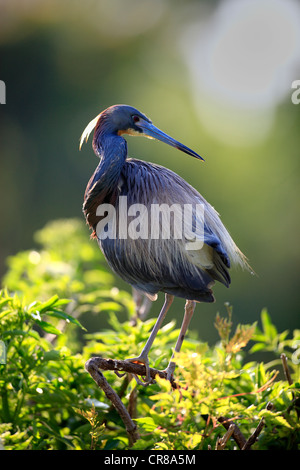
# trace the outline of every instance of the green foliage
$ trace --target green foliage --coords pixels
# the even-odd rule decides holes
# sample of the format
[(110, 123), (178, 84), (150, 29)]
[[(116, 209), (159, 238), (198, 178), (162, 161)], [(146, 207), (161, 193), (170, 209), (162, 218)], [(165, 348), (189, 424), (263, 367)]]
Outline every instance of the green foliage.
[[(87, 296), (92, 292), (96, 296), (87, 299), (95, 301), (98, 296), (103, 298), (104, 286), (107, 291), (107, 286), (112, 287), (114, 279), (112, 275), (108, 270), (97, 244), (89, 239), (89, 232), (85, 224), (76, 219), (63, 219), (48, 223), (44, 228), (36, 233), (34, 239), (42, 248), (22, 252), (8, 258), (8, 271), (4, 277), (3, 282), (11, 291), (18, 292), (26, 296), (27, 301), (34, 301), (37, 297), (41, 300), (45, 300), (54, 295), (72, 299), (81, 305), (80, 312), (83, 312)], [(93, 308), (92, 301), (88, 308)]]
[[(122, 421), (110, 402), (84, 369), (85, 362), (92, 356), (100, 356), (122, 360), (139, 354), (156, 320), (151, 319), (133, 324), (130, 319), (135, 309), (130, 295), (115, 288), (113, 277), (107, 272), (97, 248), (86, 236), (85, 227), (76, 220), (53, 222), (37, 234), (42, 247), (40, 251), (23, 252), (10, 259), (8, 272), (4, 279), (6, 286), (0, 294), (0, 445), (6, 449), (128, 449), (128, 438)], [(261, 317), (261, 329), (255, 325), (237, 325), (234, 331), (231, 310), (227, 305), (227, 317), (216, 316), (215, 324), (221, 340), (214, 346), (187, 338), (184, 343), (182, 352), (177, 355), (176, 381), (180, 386), (173, 391), (169, 382), (158, 378), (156, 384), (142, 388), (127, 377), (120, 377), (109, 371), (104, 374), (110, 384), (120, 395), (124, 404), (129, 408), (138, 426), (140, 438), (132, 449), (163, 449), (192, 450), (215, 448), (218, 439), (226, 433), (220, 418), (236, 424), (247, 440), (263, 418), (264, 426), (253, 449), (298, 449), (300, 445), (300, 410), (299, 357), (300, 331), (278, 333), (267, 311), (263, 310)], [(150, 365), (161, 370), (166, 366), (179, 331), (171, 321), (160, 330), (150, 353)], [(88, 311), (107, 313), (109, 325), (98, 332), (84, 331), (83, 313)], [(287, 356), (291, 379), (289, 384), (282, 373), (280, 357), (283, 353)], [(270, 350), (274, 357), (267, 363), (254, 361), (252, 354), (266, 354), (269, 359)], [(226, 449), (238, 448), (232, 436), (226, 444)], [(120, 322), (119, 315), (124, 310), (129, 318)]]
[[(94, 315), (113, 310), (132, 316), (135, 308), (132, 297), (126, 292), (115, 287), (114, 278), (103, 257), (96, 242), (90, 240), (88, 229), (82, 221), (75, 219), (62, 219), (50, 222), (33, 236), (35, 240), (42, 248), (24, 251), (8, 258), (8, 270), (3, 279), (2, 284), (12, 292), (18, 293), (28, 304), (36, 300), (45, 301), (54, 296), (70, 299), (65, 311), (74, 319), (85, 314)], [(76, 341), (77, 330), (73, 328), (72, 333), (68, 338), (68, 345), (75, 351), (79, 346)], [(66, 328), (64, 322), (61, 327)]]
[[(0, 366), (0, 391), (2, 403), (0, 414), (1, 421), (0, 428), (2, 442), (7, 449), (20, 449), (24, 448), (43, 449), (77, 448), (80, 444), (82, 436), (78, 434), (77, 429), (84, 422), (75, 419), (74, 406), (86, 407), (91, 385), (90, 381), (82, 369), (81, 357), (72, 356), (68, 348), (61, 342), (59, 347), (54, 347), (47, 335), (56, 336), (62, 334), (47, 318), (63, 318), (63, 322), (74, 321), (71, 317), (60, 310), (65, 301), (53, 296), (47, 303), (36, 302), (28, 306), (16, 295), (11, 295), (5, 291), (1, 291), (1, 319), (0, 334), (6, 350), (6, 359)], [(76, 326), (80, 323), (75, 320)]]

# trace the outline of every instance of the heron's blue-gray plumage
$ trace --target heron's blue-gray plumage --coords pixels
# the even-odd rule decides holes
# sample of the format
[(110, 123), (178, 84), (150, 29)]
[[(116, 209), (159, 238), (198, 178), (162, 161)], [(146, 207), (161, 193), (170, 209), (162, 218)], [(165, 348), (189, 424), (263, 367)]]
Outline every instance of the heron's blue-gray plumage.
[[(109, 113), (105, 112), (100, 115), (96, 125), (93, 143), (94, 151), (100, 157), (100, 162), (87, 187), (83, 209), (88, 223), (96, 235), (97, 224), (101, 218), (96, 215), (97, 206), (104, 203), (113, 204), (116, 211), (117, 226), (118, 226), (120, 197), (127, 196), (127, 205), (142, 204), (150, 210), (151, 204), (176, 204), (182, 207), (187, 204), (195, 205), (202, 204), (204, 208), (201, 233), (196, 234), (204, 243), (200, 250), (186, 250), (186, 240), (173, 238), (167, 239), (152, 239), (151, 237), (134, 239), (129, 237), (122, 239), (117, 234), (116, 238), (99, 239), (99, 244), (112, 270), (138, 290), (154, 297), (159, 291), (188, 299), (212, 303), (214, 299), (211, 288), (216, 280), (229, 287), (230, 281), (229, 268), (231, 262), (245, 264), (244, 257), (235, 244), (214, 209), (197, 191), (178, 175), (170, 170), (158, 165), (134, 159), (127, 159), (127, 145), (122, 136), (128, 127), (128, 133), (141, 132), (139, 128), (135, 129), (135, 122), (122, 124), (119, 113), (114, 120), (114, 110), (109, 109)], [(123, 119), (126, 114), (134, 115), (137, 119), (147, 119), (147, 125), (153, 127), (150, 120), (133, 108), (120, 106)], [(82, 136), (86, 138), (91, 130), (89, 128)], [(197, 228), (195, 215), (193, 229)], [(183, 151), (190, 152), (184, 146)]]

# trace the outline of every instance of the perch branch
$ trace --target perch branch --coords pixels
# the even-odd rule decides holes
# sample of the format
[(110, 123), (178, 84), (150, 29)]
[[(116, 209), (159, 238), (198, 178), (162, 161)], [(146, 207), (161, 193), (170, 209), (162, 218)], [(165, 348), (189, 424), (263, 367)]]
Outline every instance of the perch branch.
[(98, 359), (102, 358), (92, 358), (86, 362), (85, 367), (87, 371), (91, 376), (96, 383), (103, 391), (107, 397), (112, 403), (115, 408), (119, 414), (125, 426), (129, 439), (129, 445), (132, 446), (136, 442), (139, 437), (136, 424), (132, 420), (129, 414), (117, 393), (113, 390), (107, 381), (102, 373), (99, 369), (99, 363)]
[[(87, 362), (93, 361), (93, 365), (99, 369), (104, 370), (110, 370), (115, 372), (119, 377), (122, 376), (120, 372), (124, 374), (125, 373), (142, 376), (146, 376), (146, 369), (143, 364), (130, 362), (129, 361), (109, 359), (105, 359), (101, 357), (94, 357)], [(162, 378), (167, 379), (167, 373), (150, 367), (150, 377), (154, 380), (156, 375)], [(173, 388), (178, 388), (178, 386), (174, 380), (175, 379), (171, 379), (171, 384)]]
[[(134, 407), (135, 397), (131, 397), (129, 412), (125, 407), (120, 397), (112, 388), (100, 370), (110, 370), (115, 372), (120, 377), (125, 373), (142, 376), (146, 376), (146, 367), (142, 364), (136, 363), (132, 363), (128, 361), (120, 360), (106, 359), (99, 357), (95, 357), (88, 360), (85, 365), (85, 368), (99, 387), (101, 388), (119, 414), (124, 424), (129, 437), (129, 443), (131, 447), (134, 443), (139, 438), (137, 430), (137, 427), (131, 418), (131, 414), (134, 414)], [(150, 377), (154, 380), (156, 375), (166, 379), (167, 375), (165, 372), (150, 368)], [(177, 388), (177, 386), (172, 378), (171, 383), (173, 388)]]

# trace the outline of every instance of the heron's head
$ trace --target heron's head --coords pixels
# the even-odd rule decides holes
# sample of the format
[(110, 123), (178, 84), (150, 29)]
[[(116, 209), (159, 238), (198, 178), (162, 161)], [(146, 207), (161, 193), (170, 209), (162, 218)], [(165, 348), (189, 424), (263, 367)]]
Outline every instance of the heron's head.
[(198, 159), (203, 160), (203, 158), (195, 152), (181, 143), (171, 137), (152, 124), (150, 119), (133, 107), (125, 105), (115, 105), (106, 109), (90, 122), (85, 129), (81, 137), (80, 144), (80, 149), (84, 140), (87, 141), (88, 137), (95, 127), (95, 131), (94, 140), (101, 131), (113, 133), (120, 135), (125, 134), (143, 136), (153, 139), (159, 140), (180, 150)]

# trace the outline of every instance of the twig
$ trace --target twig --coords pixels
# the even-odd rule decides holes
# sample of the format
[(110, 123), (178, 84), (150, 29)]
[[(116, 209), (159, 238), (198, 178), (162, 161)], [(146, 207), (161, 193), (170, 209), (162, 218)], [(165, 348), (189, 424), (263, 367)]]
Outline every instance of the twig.
[(234, 424), (231, 424), (228, 429), (224, 436), (222, 438), (218, 438), (217, 441), (215, 450), (223, 450), (225, 447), (228, 441), (234, 432), (235, 426)]
[[(266, 419), (262, 418), (259, 423), (257, 427), (253, 433), (248, 439), (244, 446), (243, 446), (242, 450), (249, 450), (254, 443), (255, 443), (265, 424), (265, 420)], [(269, 402), (268, 401), (266, 408), (268, 410), (272, 410), (273, 408), (273, 403)]]
[[(293, 381), (291, 377), (289, 367), (288, 369), (287, 356), (283, 353), (282, 352), (281, 357), (284, 373), (287, 381), (289, 385), (293, 385)], [(300, 399), (296, 397), (294, 391), (292, 391), (292, 395), (293, 399), (291, 404), (288, 408), (288, 413), (289, 413), (291, 409), (295, 408), (297, 415), (298, 419), (300, 419)]]
[(228, 431), (231, 426), (232, 426), (232, 436), (240, 449), (242, 449), (246, 443), (247, 442), (244, 436), (237, 425), (231, 422), (231, 420), (224, 417), (219, 417), (218, 420)]
[[(246, 440), (244, 436), (236, 424), (230, 424), (230, 420), (223, 417), (219, 417), (218, 420), (228, 431), (232, 426), (232, 432), (226, 439), (225, 445), (231, 435), (234, 439), (238, 445), (241, 450), (251, 450), (251, 446), (255, 443), (265, 424), (264, 418), (261, 419), (257, 427), (250, 437)], [(273, 404), (270, 402), (268, 402), (266, 408), (267, 410), (271, 410), (273, 408)], [(227, 432), (223, 438), (217, 441), (217, 446), (222, 439), (225, 439)], [(221, 444), (222, 447), (222, 441)]]
[[(131, 392), (129, 396), (128, 405), (128, 412), (130, 416), (132, 419), (136, 419), (137, 417), (137, 395), (138, 397), (137, 391), (137, 387), (134, 387)], [(129, 374), (130, 379), (132, 378)]]
[(243, 450), (250, 450), (251, 446), (256, 442), (258, 436), (262, 430), (265, 424), (265, 422), (264, 418), (262, 418), (259, 423), (257, 427), (250, 437), (247, 440), (242, 449)]
[(288, 380), (289, 385), (291, 385), (293, 384), (293, 380), (292, 380), (288, 366), (287, 359), (287, 357), (283, 352), (280, 357), (281, 357), (284, 372), (287, 382)]
[(104, 392), (107, 397), (112, 403), (115, 408), (119, 414), (125, 426), (129, 439), (129, 445), (132, 446), (136, 442), (139, 437), (136, 424), (132, 420), (129, 414), (117, 393), (113, 390), (107, 381), (102, 373), (99, 369), (99, 363), (98, 359), (102, 358), (92, 358), (86, 362), (85, 367), (93, 379), (96, 383)]

